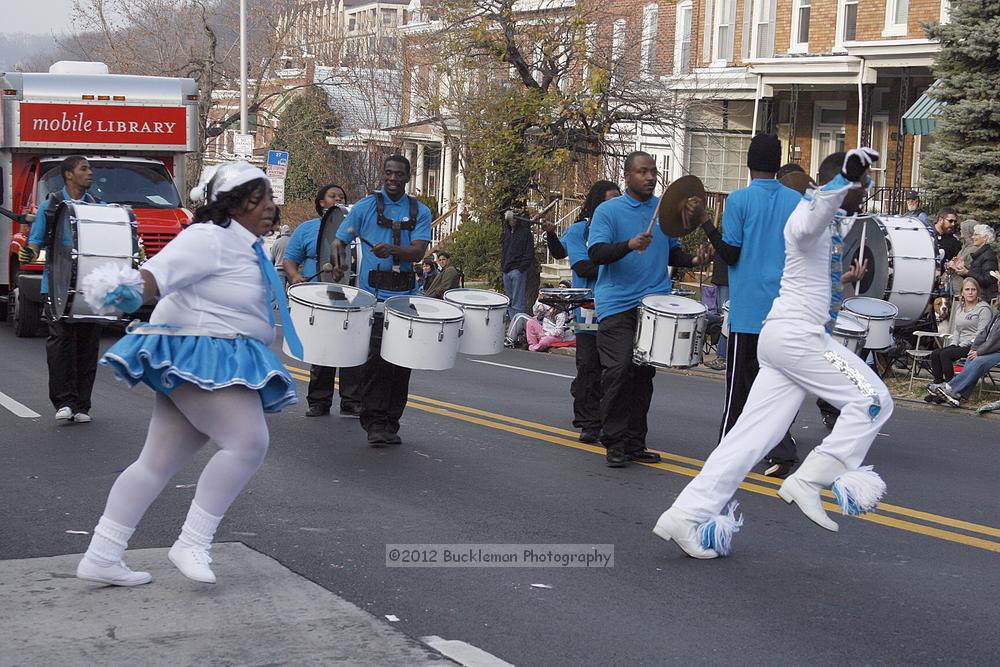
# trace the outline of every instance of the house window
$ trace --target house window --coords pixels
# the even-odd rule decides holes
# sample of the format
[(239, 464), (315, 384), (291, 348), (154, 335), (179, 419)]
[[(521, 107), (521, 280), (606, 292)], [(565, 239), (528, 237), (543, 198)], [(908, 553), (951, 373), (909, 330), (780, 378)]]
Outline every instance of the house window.
[(615, 85), (619, 85), (622, 81), (624, 70), (625, 33), (626, 29), (626, 23), (624, 19), (618, 19), (613, 23), (611, 56), (612, 60), (611, 64), (613, 75), (613, 81)]
[(583, 84), (585, 88), (589, 88), (592, 76), (594, 59), (596, 54), (597, 40), (597, 24), (591, 23), (586, 26), (584, 35), (585, 49), (583, 72)]
[(658, 6), (654, 4), (644, 7), (640, 64), (640, 71), (643, 77), (651, 77), (656, 55), (656, 49), (658, 25)]
[(819, 103), (815, 106), (811, 163), (810, 173), (816, 173), (822, 160), (827, 156), (835, 152), (843, 151), (845, 147), (847, 114), (846, 109), (846, 104), (842, 102), (831, 102), (829, 103)]
[(732, 60), (733, 56), (734, 32), (736, 0), (718, 0), (715, 11), (715, 33), (713, 60), (719, 62), (728, 62)]
[(858, 6), (859, 0), (839, 0), (838, 4), (836, 42), (835, 46), (840, 47), (846, 42), (855, 41), (857, 38), (857, 28)]
[(692, 0), (683, 0), (678, 3), (676, 11), (674, 61), (674, 70), (676, 74), (686, 74), (690, 71), (692, 27)]
[(702, 33), (703, 37), (702, 42), (702, 60), (706, 62), (711, 60), (713, 41), (711, 37), (712, 33), (712, 27), (714, 23), (713, 0), (705, 0), (704, 27)]
[(799, 50), (804, 51), (808, 50), (809, 33), (811, 10), (811, 0), (795, 0), (793, 7), (792, 32), (791, 43), (792, 50)]
[(754, 58), (768, 58), (774, 56), (774, 27), (776, 4), (776, 0), (758, 0), (756, 4), (757, 15), (755, 23), (755, 41)]
[(883, 36), (900, 36), (905, 35), (907, 31), (909, 0), (888, 0), (886, 7), (886, 21)]
[(746, 185), (746, 156), (751, 140), (750, 134), (692, 133), (689, 163), (689, 172), (701, 178), (707, 191), (729, 193)]

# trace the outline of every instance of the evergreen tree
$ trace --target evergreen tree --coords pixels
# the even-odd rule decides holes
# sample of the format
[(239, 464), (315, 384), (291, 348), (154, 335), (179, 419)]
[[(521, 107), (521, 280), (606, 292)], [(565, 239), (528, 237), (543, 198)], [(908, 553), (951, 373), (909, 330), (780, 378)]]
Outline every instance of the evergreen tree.
[(929, 93), (944, 103), (939, 112), (934, 141), (922, 157), (922, 183), (932, 199), (954, 204), (977, 220), (996, 226), (1000, 221), (1000, 91), (1000, 0), (952, 0), (950, 23), (927, 26), (928, 35), (941, 43), (942, 48), (933, 70), (940, 82)]
[(289, 166), (285, 184), (285, 201), (312, 200), (320, 186), (330, 181), (336, 171), (336, 149), (327, 142), (326, 138), (337, 134), (339, 130), (339, 121), (329, 105), (327, 95), (320, 88), (310, 87), (295, 95), (279, 116), (280, 121), (271, 144), (271, 149), (289, 151)]

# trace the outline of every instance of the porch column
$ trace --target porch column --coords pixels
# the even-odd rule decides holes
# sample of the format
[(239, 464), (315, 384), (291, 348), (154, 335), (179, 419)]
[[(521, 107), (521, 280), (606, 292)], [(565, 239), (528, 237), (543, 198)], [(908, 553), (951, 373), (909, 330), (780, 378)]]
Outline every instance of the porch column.
[(442, 144), (442, 165), (441, 169), (442, 189), (442, 201), (441, 208), (442, 212), (451, 206), (453, 193), (452, 185), (453, 150), (445, 140)]
[(416, 175), (415, 194), (425, 195), (426, 186), (425, 161), (425, 148), (424, 144), (418, 142), (416, 146), (416, 166), (415, 173)]
[(461, 149), (459, 148), (457, 152), (457, 189), (456, 198), (460, 208), (459, 213), (465, 210), (465, 190), (466, 186), (464, 168), (464, 161), (462, 157)]

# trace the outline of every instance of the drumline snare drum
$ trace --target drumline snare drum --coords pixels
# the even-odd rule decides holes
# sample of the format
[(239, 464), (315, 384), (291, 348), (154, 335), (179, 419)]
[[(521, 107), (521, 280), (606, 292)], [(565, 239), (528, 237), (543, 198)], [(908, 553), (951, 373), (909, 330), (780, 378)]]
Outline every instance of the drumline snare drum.
[(541, 288), (539, 292), (538, 300), (543, 303), (567, 311), (573, 309), (578, 311), (574, 320), (573, 326), (576, 331), (596, 331), (598, 326), (593, 299), (593, 292), (591, 288)]
[(458, 351), (463, 354), (476, 355), (491, 355), (500, 353), (503, 349), (504, 333), (504, 314), (510, 303), (510, 299), (505, 295), (493, 291), (469, 288), (459, 288), (446, 291), (443, 296), (445, 301), (459, 307), (463, 311), (464, 321), (463, 330)]
[[(288, 299), (291, 318), (296, 332), (302, 342), (303, 356), (300, 360), (314, 365), (330, 367), (349, 367), (363, 365), (368, 357), (376, 300), (373, 294), (355, 287), (332, 283), (299, 283), (291, 286), (288, 291)], [(285, 354), (297, 358), (291, 354), (286, 339), (282, 344)]]
[(633, 359), (635, 363), (660, 367), (690, 367), (702, 362), (702, 346), (707, 326), (707, 308), (700, 303), (684, 297), (669, 295), (648, 295), (642, 299), (639, 309), (639, 319), (635, 340)]
[(843, 345), (855, 355), (860, 356), (866, 344), (867, 327), (859, 321), (852, 315), (847, 312), (843, 311), (838, 314), (832, 334), (833, 338)]
[(869, 297), (852, 297), (845, 300), (842, 305), (842, 310), (846, 311), (863, 325), (866, 331), (865, 347), (874, 350), (882, 350), (891, 347), (893, 343), (892, 332), (893, 324), (898, 316), (898, 309), (893, 303)]
[(897, 307), (897, 320), (915, 321), (923, 314), (932, 295), (937, 261), (935, 237), (930, 228), (915, 217), (867, 216), (858, 219), (844, 239), (843, 265), (845, 270), (850, 268), (853, 261), (859, 258), (862, 232), (865, 237), (865, 257), (869, 262), (868, 272), (861, 280), (856, 296), (885, 300)]
[(380, 353), (383, 359), (399, 366), (417, 370), (445, 370), (454, 366), (463, 333), (464, 312), (457, 306), (435, 298), (416, 296), (394, 296), (384, 302), (384, 327)]
[(130, 207), (116, 204), (88, 204), (66, 200), (57, 209), (52, 246), (48, 248), (49, 286), (48, 304), (52, 318), (83, 322), (113, 322), (120, 318), (116, 315), (98, 315), (88, 305), (79, 286), (85, 276), (95, 269), (110, 263), (119, 268), (134, 268), (138, 262), (138, 236), (136, 219)]

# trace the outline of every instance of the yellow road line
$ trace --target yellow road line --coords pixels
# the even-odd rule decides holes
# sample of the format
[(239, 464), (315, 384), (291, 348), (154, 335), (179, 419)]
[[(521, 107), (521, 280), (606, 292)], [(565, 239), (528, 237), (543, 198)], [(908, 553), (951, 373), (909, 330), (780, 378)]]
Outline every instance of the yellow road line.
[[(412, 394), (408, 394), (409, 406), (419, 410), (580, 450), (600, 454), (604, 453), (603, 447), (582, 443), (575, 439), (576, 432), (457, 404)], [(941, 539), (1000, 553), (1000, 543), (890, 517), (880, 514), (867, 514), (855, 518)], [(1000, 537), (1000, 529), (884, 503), (879, 506), (879, 512), (890, 512), (977, 533)], [(697, 459), (667, 452), (659, 452), (663, 458), (695, 466), (690, 468), (663, 462), (643, 465), (691, 477), (697, 475), (703, 462)], [(740, 488), (746, 491), (777, 498), (775, 486), (781, 482), (752, 472), (747, 479), (764, 482), (773, 486), (764, 486), (748, 481), (741, 483)], [(310, 376), (303, 370), (295, 368), (289, 370), (296, 379), (308, 381)], [(823, 503), (828, 510), (839, 512), (839, 507), (831, 503)], [(826, 490), (825, 495), (832, 498), (831, 493)]]

